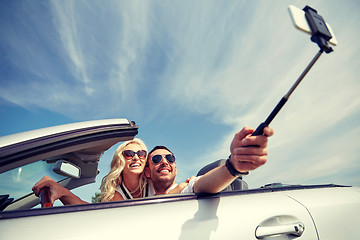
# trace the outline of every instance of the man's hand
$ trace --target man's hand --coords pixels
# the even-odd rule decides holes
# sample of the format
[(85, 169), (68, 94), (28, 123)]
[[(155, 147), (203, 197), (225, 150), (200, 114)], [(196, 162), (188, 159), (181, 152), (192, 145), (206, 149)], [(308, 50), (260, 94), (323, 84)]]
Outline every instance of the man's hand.
[(241, 131), (236, 134), (231, 144), (230, 149), (231, 155), (230, 162), (237, 171), (242, 172), (246, 172), (251, 171), (257, 168), (266, 163), (267, 159), (267, 145), (268, 137), (272, 136), (274, 132), (272, 128), (268, 127), (264, 128), (264, 135), (254, 136), (250, 135), (256, 130), (246, 127), (244, 127)]

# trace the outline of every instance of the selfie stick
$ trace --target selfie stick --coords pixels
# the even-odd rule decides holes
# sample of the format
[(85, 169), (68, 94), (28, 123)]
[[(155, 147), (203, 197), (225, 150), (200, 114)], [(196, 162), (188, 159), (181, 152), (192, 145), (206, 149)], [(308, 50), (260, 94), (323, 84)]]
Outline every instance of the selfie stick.
[(311, 35), (311, 40), (316, 43), (317, 43), (320, 48), (319, 52), (315, 56), (288, 92), (279, 102), (265, 121), (265, 122), (261, 123), (252, 135), (252, 136), (263, 135), (263, 129), (268, 126), (288, 100), (290, 96), (301, 81), (319, 58), (323, 52), (329, 53), (334, 50), (328, 45), (328, 41), (332, 38), (332, 36), (328, 29), (324, 20), (320, 15), (318, 15), (316, 10), (308, 6), (303, 9), (305, 12), (305, 16), (308, 23), (310, 27), (312, 36)]

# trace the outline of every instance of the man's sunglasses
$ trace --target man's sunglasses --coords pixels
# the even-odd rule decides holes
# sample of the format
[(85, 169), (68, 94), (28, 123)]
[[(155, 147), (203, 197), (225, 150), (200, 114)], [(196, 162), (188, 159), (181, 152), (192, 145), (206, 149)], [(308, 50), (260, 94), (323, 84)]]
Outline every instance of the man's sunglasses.
[(124, 158), (128, 160), (133, 158), (135, 155), (135, 154), (141, 159), (145, 159), (147, 152), (144, 150), (140, 150), (136, 152), (135, 152), (132, 150), (124, 150), (122, 153), (124, 157)]
[[(151, 160), (153, 160), (151, 161), (155, 164), (159, 164), (161, 161), (163, 157), (162, 155), (154, 155)], [(175, 161), (175, 156), (171, 154), (168, 154), (164, 156), (166, 160), (170, 163), (174, 163)]]

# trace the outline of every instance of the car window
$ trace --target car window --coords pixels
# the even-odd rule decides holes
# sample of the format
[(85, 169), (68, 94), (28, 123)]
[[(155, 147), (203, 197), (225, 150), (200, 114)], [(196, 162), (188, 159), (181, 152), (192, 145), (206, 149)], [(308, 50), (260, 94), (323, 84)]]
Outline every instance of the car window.
[(57, 174), (52, 171), (52, 166), (53, 168), (54, 163), (48, 163), (45, 161), (38, 161), (0, 174), (0, 195), (9, 194), (11, 198), (15, 200), (24, 196), (32, 192), (31, 190), (34, 184), (40, 180), (44, 176), (48, 176), (57, 181), (64, 179), (65, 177)]

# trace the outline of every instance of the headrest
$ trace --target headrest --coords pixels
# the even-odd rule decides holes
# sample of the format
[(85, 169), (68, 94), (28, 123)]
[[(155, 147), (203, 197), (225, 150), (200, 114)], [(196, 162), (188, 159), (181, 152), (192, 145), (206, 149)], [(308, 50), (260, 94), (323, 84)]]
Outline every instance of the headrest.
[[(233, 191), (238, 190), (247, 190), (248, 188), (248, 186), (246, 182), (242, 180), (242, 178), (241, 176), (236, 179), (227, 187), (223, 190), (221, 192)], [(226, 159), (221, 159), (204, 166), (197, 174), (197, 176), (203, 175), (213, 169), (223, 164), (225, 164)]]

